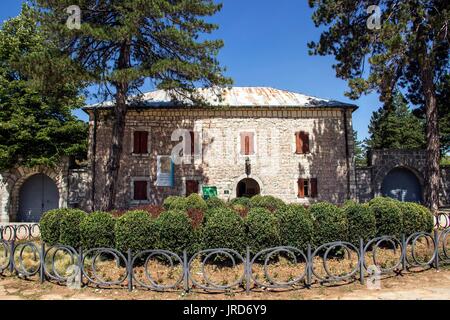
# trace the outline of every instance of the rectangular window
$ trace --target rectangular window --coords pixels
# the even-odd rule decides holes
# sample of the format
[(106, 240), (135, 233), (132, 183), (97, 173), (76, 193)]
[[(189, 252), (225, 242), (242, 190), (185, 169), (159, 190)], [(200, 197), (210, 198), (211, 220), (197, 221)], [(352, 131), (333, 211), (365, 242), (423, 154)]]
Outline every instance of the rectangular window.
[(241, 131), (240, 136), (241, 155), (253, 155), (255, 154), (254, 141), (254, 133), (252, 132), (242, 132)]
[(195, 180), (186, 180), (186, 196), (188, 196), (194, 193), (199, 193), (199, 181)]
[(133, 138), (133, 153), (136, 154), (147, 154), (148, 152), (148, 132), (146, 131), (134, 131)]
[(309, 133), (302, 131), (295, 133), (296, 145), (296, 154), (305, 154), (310, 152), (309, 141)]
[(136, 201), (143, 201), (148, 200), (148, 196), (147, 192), (148, 182), (146, 181), (134, 181), (133, 184), (134, 189), (133, 192), (133, 199)]
[(318, 193), (317, 180), (317, 178), (306, 179), (300, 178), (298, 180), (298, 196), (299, 198), (303, 198), (307, 197), (316, 198)]

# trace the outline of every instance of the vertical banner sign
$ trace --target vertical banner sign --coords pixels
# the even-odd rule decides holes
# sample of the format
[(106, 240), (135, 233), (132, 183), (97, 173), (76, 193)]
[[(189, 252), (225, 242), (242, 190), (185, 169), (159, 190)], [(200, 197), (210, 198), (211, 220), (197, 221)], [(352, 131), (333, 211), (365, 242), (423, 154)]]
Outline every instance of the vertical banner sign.
[(158, 156), (157, 159), (157, 180), (156, 182), (157, 186), (162, 187), (173, 187), (174, 185), (174, 163), (171, 158), (171, 156)]

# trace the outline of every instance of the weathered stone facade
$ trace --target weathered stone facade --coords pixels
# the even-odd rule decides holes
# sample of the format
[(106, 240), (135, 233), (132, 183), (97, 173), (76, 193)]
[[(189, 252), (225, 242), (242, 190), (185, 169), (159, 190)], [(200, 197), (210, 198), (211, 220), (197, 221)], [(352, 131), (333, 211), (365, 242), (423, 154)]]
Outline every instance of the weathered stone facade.
[[(356, 178), (357, 194), (359, 202), (364, 202), (368, 201), (374, 197), (382, 195), (382, 185), (385, 178), (394, 168), (403, 168), (408, 170), (414, 174), (420, 185), (423, 193), (425, 187), (425, 179), (426, 157), (425, 150), (385, 150), (371, 150), (368, 155), (368, 167), (356, 168)], [(440, 206), (450, 206), (450, 182), (449, 177), (450, 167), (441, 167), (441, 179), (439, 195), (440, 195)]]
[[(251, 173), (248, 177), (257, 181), (263, 194), (274, 195), (286, 201), (306, 204), (323, 200), (340, 203), (355, 195), (353, 156), (351, 109), (321, 108), (313, 108), (306, 110), (299, 108), (280, 109), (257, 108), (214, 109), (130, 110), (127, 115), (124, 147), (118, 183), (117, 207), (124, 208), (145, 203), (160, 204), (167, 195), (185, 195), (185, 179), (199, 180), (200, 185), (217, 186), (218, 196), (225, 200), (236, 197), (236, 189), (238, 182), (247, 177), (245, 170), (245, 157), (239, 153), (239, 131), (250, 131), (255, 133), (255, 154), (248, 156), (251, 164)], [(203, 151), (193, 164), (176, 165), (175, 170), (175, 187), (156, 187), (157, 155), (170, 155), (177, 142), (171, 141), (171, 134), (178, 128), (193, 130), (199, 134)], [(95, 203), (100, 203), (105, 181), (105, 169), (108, 156), (111, 126), (107, 111), (101, 111), (98, 116), (97, 131), (95, 195)], [(298, 198), (297, 183), (299, 177), (307, 179), (311, 177), (318, 178), (318, 198)], [(144, 130), (149, 132), (149, 153), (144, 155), (133, 154), (133, 134), (134, 130)], [(132, 184), (135, 179), (149, 181), (149, 201), (133, 201)], [(295, 132), (301, 130), (309, 133), (311, 153), (306, 154), (295, 154)], [(94, 116), (91, 110), (90, 125), (94, 129)], [(93, 137), (93, 129), (91, 129), (91, 141)]]

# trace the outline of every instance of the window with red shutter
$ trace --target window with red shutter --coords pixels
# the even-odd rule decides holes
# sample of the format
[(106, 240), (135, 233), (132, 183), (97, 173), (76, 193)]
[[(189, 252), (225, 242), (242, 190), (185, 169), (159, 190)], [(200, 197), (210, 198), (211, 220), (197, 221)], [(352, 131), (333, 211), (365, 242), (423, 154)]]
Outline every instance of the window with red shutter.
[(244, 155), (252, 155), (255, 153), (254, 150), (254, 133), (252, 132), (242, 132), (241, 135), (241, 154)]
[(133, 140), (134, 138), (133, 145), (133, 153), (136, 154), (147, 154), (148, 152), (148, 132), (146, 131), (134, 131)]
[(194, 131), (190, 131), (189, 134), (190, 132), (190, 148), (191, 148), (190, 152), (191, 156), (195, 155), (195, 135)]
[(305, 180), (301, 178), (299, 178), (298, 181), (298, 196), (299, 198), (303, 198), (305, 197), (304, 182)]
[(296, 145), (296, 154), (305, 154), (310, 152), (309, 141), (309, 133), (302, 131), (295, 133)]
[(147, 181), (134, 181), (134, 188), (133, 192), (134, 196), (134, 200), (139, 201), (148, 200), (147, 191)]
[(311, 196), (312, 198), (316, 198), (318, 193), (317, 188), (317, 178), (312, 178), (310, 179), (311, 189)]
[(194, 193), (198, 193), (199, 191), (199, 182), (196, 180), (186, 180), (186, 196), (188, 196)]

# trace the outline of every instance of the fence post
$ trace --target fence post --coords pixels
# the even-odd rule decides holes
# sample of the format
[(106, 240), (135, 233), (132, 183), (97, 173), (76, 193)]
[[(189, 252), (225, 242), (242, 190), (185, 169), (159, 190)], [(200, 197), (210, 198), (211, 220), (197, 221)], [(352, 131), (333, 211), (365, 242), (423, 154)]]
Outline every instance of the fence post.
[(45, 279), (45, 243), (43, 242), (41, 243), (40, 254), (40, 273), (39, 271), (40, 278), (40, 282), (41, 284), (44, 283)]
[(80, 276), (79, 274), (80, 280), (79, 278), (80, 283), (80, 287), (84, 286), (83, 285), (83, 274), (84, 270), (83, 259), (83, 251), (82, 247), (79, 248), (78, 263), (79, 270)]
[(11, 274), (13, 274), (15, 269), (14, 255), (15, 251), (15, 244), (14, 237), (12, 241), (10, 241), (11, 246), (10, 247), (10, 257), (9, 270)]
[(364, 265), (365, 260), (364, 243), (364, 241), (361, 237), (360, 240), (359, 252), (360, 254), (359, 264), (360, 278), (360, 282), (363, 286), (365, 283), (365, 273), (364, 275), (365, 269)]
[(311, 244), (308, 243), (307, 250), (306, 272), (306, 287), (309, 289), (311, 287), (312, 283), (312, 253)]
[(189, 291), (189, 264), (187, 252), (185, 249), (183, 252), (183, 280), (184, 290), (187, 294)]
[(407, 246), (405, 234), (402, 234), (402, 253), (401, 251), (402, 267), (401, 272), (405, 271), (407, 267)]
[(434, 262), (434, 266), (436, 270), (439, 270), (439, 244), (440, 238), (439, 233), (437, 229), (434, 229), (434, 239), (435, 245)]
[(132, 256), (131, 249), (128, 249), (127, 254), (127, 262), (128, 280), (128, 291), (131, 292), (133, 291), (133, 273)]
[(245, 271), (245, 277), (246, 285), (245, 283), (246, 289), (245, 287), (247, 296), (250, 292), (251, 271), (250, 250), (250, 249), (247, 245), (246, 250)]

